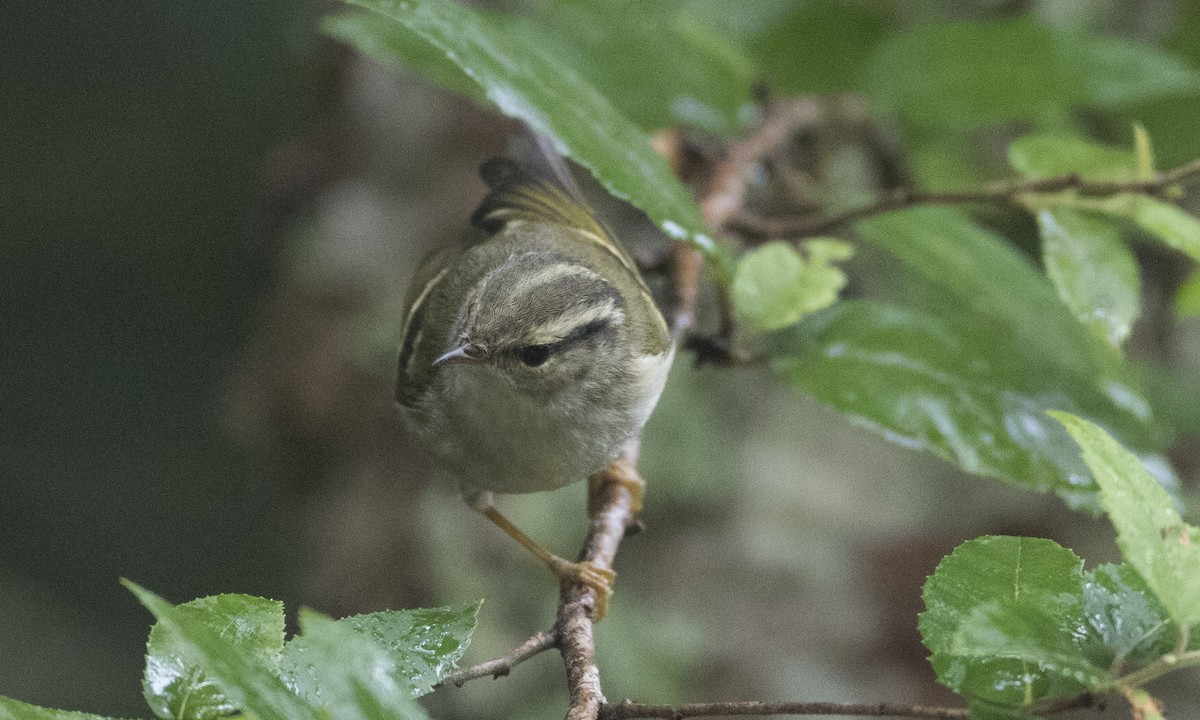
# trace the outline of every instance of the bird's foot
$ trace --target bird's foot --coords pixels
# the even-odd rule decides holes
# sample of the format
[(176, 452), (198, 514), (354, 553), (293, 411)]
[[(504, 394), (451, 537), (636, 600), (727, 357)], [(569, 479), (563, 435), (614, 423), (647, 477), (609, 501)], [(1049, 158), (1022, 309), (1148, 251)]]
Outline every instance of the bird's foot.
[(600, 566), (590, 561), (571, 562), (553, 555), (547, 563), (551, 570), (562, 582), (580, 584), (590, 588), (595, 592), (596, 600), (592, 615), (593, 622), (597, 622), (605, 616), (608, 602), (616, 576), (615, 571)]

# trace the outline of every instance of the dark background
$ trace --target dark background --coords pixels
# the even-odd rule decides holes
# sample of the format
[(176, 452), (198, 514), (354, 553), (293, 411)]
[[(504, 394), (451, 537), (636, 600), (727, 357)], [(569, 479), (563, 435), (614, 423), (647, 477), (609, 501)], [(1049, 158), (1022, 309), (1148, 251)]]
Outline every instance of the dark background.
[(217, 390), (250, 327), (267, 280), (243, 234), (255, 196), (263, 154), (295, 121), (300, 103), (293, 60), (303, 57), (315, 11), (306, 3), (270, 2), (16, 3), (6, 3), (0, 42), (0, 301), (4, 350), (0, 358), (0, 693), (36, 703), (108, 713), (145, 714), (138, 683), (148, 615), (116, 581), (124, 575), (177, 600), (234, 589), (287, 599), (294, 595), (291, 561), (252, 458), (234, 449), (217, 428)]

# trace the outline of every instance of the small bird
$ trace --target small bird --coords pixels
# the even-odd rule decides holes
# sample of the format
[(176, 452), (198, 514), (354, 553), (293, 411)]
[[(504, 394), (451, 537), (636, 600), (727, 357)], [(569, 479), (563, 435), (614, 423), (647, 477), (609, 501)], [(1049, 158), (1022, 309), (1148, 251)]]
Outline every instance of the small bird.
[[(596, 590), (595, 620), (603, 616), (615, 573), (588, 562), (573, 563), (553, 555), (519, 531), (493, 506), (493, 493), (528, 493), (555, 489), (598, 474), (639, 436), (666, 382), (674, 348), (669, 330), (634, 262), (587, 204), (561, 158), (537, 137), (550, 171), (541, 173), (502, 157), (484, 163), (480, 174), (490, 190), (472, 217), (476, 235), (463, 245), (436, 253), (421, 266), (408, 293), (399, 354), (396, 399), (406, 422), (424, 442), (437, 462), (456, 478), (465, 500), (541, 559), (562, 580), (580, 581)], [(635, 508), (640, 506), (642, 481), (629, 473), (609, 473), (633, 485)]]

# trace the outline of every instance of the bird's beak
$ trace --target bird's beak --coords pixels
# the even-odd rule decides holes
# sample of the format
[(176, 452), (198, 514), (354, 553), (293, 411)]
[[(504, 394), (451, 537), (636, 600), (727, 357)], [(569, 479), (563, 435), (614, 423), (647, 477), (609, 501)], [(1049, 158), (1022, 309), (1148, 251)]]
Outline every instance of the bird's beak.
[(480, 364), (484, 362), (484, 357), (482, 349), (472, 343), (468, 342), (445, 353), (434, 360), (433, 365), (435, 366), (454, 363), (461, 364)]

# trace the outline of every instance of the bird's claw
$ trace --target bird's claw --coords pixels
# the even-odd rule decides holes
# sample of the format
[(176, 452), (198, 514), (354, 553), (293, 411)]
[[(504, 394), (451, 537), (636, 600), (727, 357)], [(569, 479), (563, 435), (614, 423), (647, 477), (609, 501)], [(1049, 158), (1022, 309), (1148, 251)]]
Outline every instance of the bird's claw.
[(602, 567), (590, 561), (571, 562), (558, 558), (554, 559), (558, 562), (553, 563), (551, 569), (561, 581), (580, 584), (590, 588), (595, 592), (596, 600), (593, 612), (593, 621), (597, 622), (603, 618), (606, 613), (608, 599), (612, 593), (612, 587), (615, 581), (616, 574), (613, 570)]

